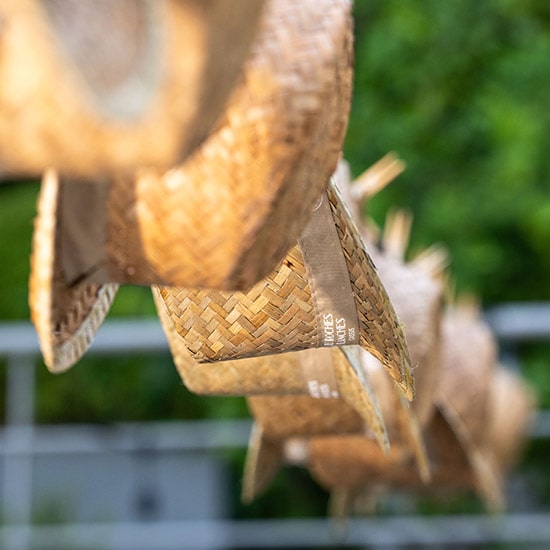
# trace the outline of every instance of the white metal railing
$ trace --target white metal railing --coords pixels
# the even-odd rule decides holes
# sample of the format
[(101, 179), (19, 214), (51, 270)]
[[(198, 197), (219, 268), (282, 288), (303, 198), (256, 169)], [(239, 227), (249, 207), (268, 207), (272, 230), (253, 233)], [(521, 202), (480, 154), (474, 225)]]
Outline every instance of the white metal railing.
[[(35, 368), (39, 351), (35, 332), (28, 323), (0, 324), (0, 358), (6, 358), (6, 424), (0, 431), (0, 446), (3, 526), (0, 530), (1, 549), (10, 550), (52, 548), (77, 550), (81, 548), (142, 549), (308, 547), (326, 547), (334, 545), (334, 530), (326, 519), (239, 521), (210, 519), (193, 521), (134, 523), (78, 523), (58, 525), (31, 525), (33, 472), (33, 458), (47, 455), (88, 455), (108, 451), (114, 453), (134, 453), (146, 450), (154, 453), (207, 451), (246, 446), (251, 423), (250, 419), (217, 421), (120, 423), (109, 426), (82, 425), (60, 426), (35, 426), (34, 421)], [(350, 521), (346, 538), (339, 543), (346, 547), (364, 545), (393, 546), (406, 543), (423, 544), (505, 542), (550, 544), (550, 514), (532, 513), (528, 514), (510, 514), (495, 518), (484, 516), (435, 517), (405, 516), (386, 518), (370, 518)], [(157, 320), (107, 321), (99, 332), (89, 353), (97, 355), (167, 353), (167, 344)], [(550, 339), (550, 304), (511, 304), (497, 307), (487, 312), (486, 316), (500, 341), (509, 346), (521, 341)], [(538, 438), (550, 438), (550, 412), (541, 410), (531, 435)]]

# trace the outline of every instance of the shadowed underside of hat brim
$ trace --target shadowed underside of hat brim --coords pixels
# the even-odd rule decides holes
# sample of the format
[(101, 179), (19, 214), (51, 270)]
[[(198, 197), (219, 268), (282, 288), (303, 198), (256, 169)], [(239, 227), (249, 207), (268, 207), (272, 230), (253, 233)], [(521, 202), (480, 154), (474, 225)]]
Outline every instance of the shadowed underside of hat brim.
[(56, 230), (59, 185), (54, 173), (49, 171), (45, 176), (38, 204), (38, 214), (35, 220), (31, 261), (31, 271), (29, 285), (29, 302), (32, 320), (35, 326), (44, 360), (48, 368), (53, 372), (62, 372), (77, 362), (90, 346), (97, 331), (108, 312), (118, 289), (118, 284), (95, 285), (84, 282), (68, 286), (64, 277), (59, 255), (59, 241)]

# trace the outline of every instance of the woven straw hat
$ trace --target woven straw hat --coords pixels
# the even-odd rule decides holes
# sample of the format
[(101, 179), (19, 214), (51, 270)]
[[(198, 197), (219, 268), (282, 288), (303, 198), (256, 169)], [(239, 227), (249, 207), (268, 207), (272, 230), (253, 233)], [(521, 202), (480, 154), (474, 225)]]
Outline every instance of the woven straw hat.
[[(310, 378), (308, 386), (315, 388), (306, 395), (254, 395), (247, 398), (248, 406), (256, 422), (249, 444), (243, 479), (242, 500), (249, 503), (266, 489), (283, 462), (285, 444), (294, 438), (302, 438), (330, 434), (360, 433), (369, 438), (387, 452), (389, 445), (385, 428), (376, 397), (368, 381), (365, 371), (350, 350), (320, 348), (285, 354), (301, 361), (305, 356), (314, 369), (306, 374)], [(324, 396), (317, 389), (323, 386), (318, 381), (328, 379), (323, 372), (328, 366), (322, 363), (324, 357), (332, 359), (334, 372), (337, 376), (338, 393), (333, 398), (328, 391)], [(351, 368), (353, 373), (359, 373), (356, 379), (350, 376), (343, 378), (340, 372), (346, 373)], [(304, 367), (296, 364), (296, 371)]]
[(506, 367), (500, 366), (496, 371), (491, 382), (489, 391), (487, 445), (491, 450), (495, 466), (500, 471), (502, 478), (509, 472), (518, 460), (521, 451), (527, 439), (530, 426), (534, 419), (534, 413), (536, 400), (532, 389), (526, 385), (522, 378)]
[(387, 218), (380, 247), (372, 246), (368, 248), (392, 303), (405, 328), (405, 334), (411, 355), (415, 378), (416, 396), (411, 406), (421, 425), (425, 425), (431, 416), (441, 363), (440, 352), (440, 324), (442, 313), (443, 284), (441, 277), (446, 261), (445, 255), (441, 248), (435, 247), (426, 251), (415, 261), (405, 262), (404, 253), (409, 239), (410, 219), (404, 212), (397, 212)]
[(374, 513), (379, 496), (391, 489), (407, 490), (422, 493), (441, 494), (472, 489), (475, 485), (475, 480), (467, 457), (455, 433), (437, 407), (423, 433), (430, 462), (430, 479), (423, 478), (416, 464), (402, 446), (392, 445), (389, 455), (384, 456), (368, 441), (358, 436), (340, 438), (339, 447), (337, 440), (318, 438), (310, 441), (308, 447), (308, 467), (315, 480), (331, 493), (330, 514), (337, 517), (345, 517), (352, 512), (363, 513)]
[[(161, 316), (167, 314), (176, 331), (167, 331), (168, 340), (180, 337), (197, 363), (208, 363), (326, 346), (359, 344), (379, 359), (409, 399), (413, 397), (414, 383), (410, 370), (408, 352), (402, 328), (359, 235), (344, 206), (334, 185), (330, 183), (302, 236), (276, 270), (246, 293), (197, 290), (166, 287), (156, 287), (157, 303), (164, 302), (165, 308), (158, 308)], [(200, 367), (223, 370), (224, 363)]]
[(4, 84), (0, 93), (0, 174), (40, 174), (52, 165), (72, 175), (95, 177), (108, 173), (134, 174), (136, 166), (157, 166), (167, 168), (184, 159), (210, 132), (234, 86), (257, 29), (264, 1), (186, 0), (82, 0), (70, 2), (58, 1), (19, 0), (2, 4), (2, 59), (0, 63), (0, 79)]
[[(497, 379), (496, 362), (496, 345), (490, 330), (480, 317), (477, 308), (472, 304), (464, 303), (445, 313), (442, 322), (442, 367), (436, 399), (436, 413), (424, 430), (424, 434), (432, 472), (432, 481), (428, 484), (424, 483), (408, 464), (396, 465), (387, 471), (386, 476), (377, 480), (388, 488), (409, 489), (434, 493), (474, 490), (480, 495), (489, 510), (496, 511), (504, 507), (503, 482), (502, 473), (496, 464), (490, 431), (491, 422), (490, 397), (492, 385)], [(365, 491), (366, 478), (356, 484), (354, 490), (356, 495)], [(369, 492), (375, 483), (370, 482)]]
[(322, 485), (329, 490), (348, 491), (355, 490), (374, 480), (382, 480), (392, 475), (393, 470), (405, 467), (415, 470), (415, 477), (426, 482), (431, 478), (430, 467), (421, 429), (415, 415), (377, 362), (369, 358), (365, 353), (362, 359), (380, 406), (385, 423), (391, 447), (388, 453), (363, 434), (353, 434), (349, 435), (335, 434), (307, 438), (307, 449), (305, 463), (311, 474)]
[(373, 220), (362, 214), (362, 203), (386, 185), (404, 169), (404, 164), (391, 152), (367, 170), (356, 180), (352, 182), (349, 167), (345, 161), (340, 161), (335, 178), (344, 200), (355, 220), (396, 312), (403, 323), (414, 370), (416, 394), (411, 406), (422, 426), (426, 424), (433, 410), (433, 404), (440, 366), (439, 341), (439, 328), (442, 311), (443, 281), (442, 275), (447, 265), (447, 254), (441, 246), (434, 246), (417, 255), (413, 261), (405, 262), (405, 255), (409, 245), (412, 222), (412, 216), (405, 211), (389, 212), (383, 230), (379, 229)]
[[(346, 127), (351, 93), (351, 31), (350, 6), (347, 0), (306, 1), (284, 0), (270, 3), (264, 13), (259, 35), (218, 128), (182, 167), (162, 174), (143, 169), (136, 180), (118, 176), (109, 181), (89, 183), (61, 181), (49, 172), (42, 187), (35, 233), (30, 288), (31, 311), (48, 367), (56, 372), (70, 367), (85, 350), (106, 311), (106, 303), (99, 301), (99, 294), (112, 296), (118, 283), (187, 285), (191, 287), (248, 288), (275, 266), (299, 234), (335, 166)], [(80, 344), (77, 348), (70, 339), (78, 331)], [(81, 297), (87, 298), (83, 305), (74, 301)]]
[[(325, 415), (330, 407), (323, 403), (335, 402), (342, 403), (352, 423), (363, 425), (367, 423), (371, 426), (372, 434), (381, 444), (385, 446), (385, 430), (378, 404), (367, 377), (353, 350), (349, 348), (323, 348), (234, 360), (219, 361), (211, 363), (199, 363), (192, 358), (182, 338), (177, 334), (164, 306), (156, 294), (157, 307), (177, 369), (186, 387), (193, 392), (201, 395), (260, 396), (265, 397), (266, 406), (279, 402), (277, 419), (294, 417), (293, 411), (302, 416), (301, 427), (293, 430), (297, 433), (314, 425), (317, 419)], [(318, 403), (312, 419), (306, 411), (309, 401), (308, 397)], [(292, 431), (291, 424), (276, 420), (282, 432)], [(328, 416), (322, 420), (329, 425), (338, 420)], [(277, 396), (278, 400), (270, 401), (266, 396)], [(271, 428), (276, 429), (274, 424), (267, 428), (272, 435)], [(295, 417), (293, 422), (301, 422)]]
[[(373, 393), (376, 397), (388, 435), (383, 438), (373, 430), (372, 411), (368, 409), (366, 416), (344, 399), (316, 399), (310, 396), (254, 396), (247, 399), (249, 407), (258, 427), (252, 434), (247, 457), (243, 486), (243, 501), (251, 501), (266, 488), (285, 458), (285, 454), (280, 448), (291, 449), (298, 445), (297, 437), (307, 449), (311, 441), (321, 440), (329, 453), (332, 446), (346, 447), (355, 441), (351, 434), (368, 442), (359, 444), (375, 449), (373, 459), (387, 465), (388, 448), (387, 442), (391, 440), (392, 452), (414, 457), (423, 478), (429, 478), (429, 468), (419, 425), (416, 418), (396, 387), (378, 361), (363, 350), (359, 350), (359, 366), (367, 380), (372, 380)], [(272, 475), (267, 477), (262, 459), (272, 470)], [(344, 468), (340, 476), (347, 477)], [(291, 462), (297, 459), (286, 456)], [(307, 462), (307, 452), (302, 461)]]
[[(534, 417), (534, 399), (532, 390), (525, 385), (521, 378), (503, 366), (495, 369), (490, 383), (481, 457), (473, 461), (458, 432), (442, 412), (440, 406), (436, 406), (434, 413), (424, 431), (424, 437), (430, 461), (431, 479), (429, 483), (422, 480), (412, 462), (399, 463), (394, 457), (391, 468), (376, 467), (376, 463), (365, 466), (365, 459), (379, 451), (365, 448), (359, 459), (355, 454), (349, 459), (346, 445), (341, 447), (340, 459), (330, 447), (327, 454), (321, 443), (308, 449), (310, 466), (317, 481), (333, 493), (332, 505), (334, 514), (338, 516), (346, 515), (353, 510), (362, 512), (366, 510), (360, 505), (366, 501), (372, 510), (380, 494), (391, 488), (433, 494), (447, 494), (465, 491), (477, 491), (490, 511), (499, 511), (504, 505), (504, 479), (516, 461), (527, 436), (528, 428)], [(497, 483), (498, 493), (489, 492), (480, 485), (480, 475), (488, 475)], [(342, 469), (349, 473), (342, 484)], [(357, 453), (357, 442), (351, 453)]]
[[(437, 402), (434, 413), (423, 432), (430, 461), (431, 482), (423, 481), (411, 461), (400, 461), (394, 445), (386, 463), (377, 449), (370, 445), (350, 439), (352, 448), (348, 450), (348, 443), (341, 443), (339, 452), (332, 448), (321, 437), (310, 440), (308, 448), (308, 463), (313, 475), (324, 487), (335, 492), (338, 515), (348, 511), (367, 495), (372, 502), (381, 489), (395, 488), (434, 493), (444, 493), (472, 490), (477, 492), (489, 510), (498, 511), (504, 508), (504, 478), (517, 457), (532, 417), (534, 402), (532, 394), (514, 374), (501, 367), (497, 369), (495, 342), (488, 328), (479, 316), (479, 311), (471, 304), (464, 304), (444, 315), (442, 331), (443, 370), (439, 382)], [(376, 377), (370, 374), (370, 381), (379, 396)], [(386, 420), (387, 430), (391, 432), (391, 424)], [(385, 410), (380, 399), (383, 416)]]
[(500, 473), (491, 458), (488, 435), (489, 405), (490, 387), (495, 375), (497, 364), (497, 348), (495, 340), (489, 328), (481, 318), (478, 308), (473, 304), (463, 303), (448, 311), (442, 320), (442, 369), (438, 393), (436, 400), (443, 415), (455, 433), (466, 454), (475, 479), (477, 490), (489, 509), (497, 511), (504, 507), (504, 498)]

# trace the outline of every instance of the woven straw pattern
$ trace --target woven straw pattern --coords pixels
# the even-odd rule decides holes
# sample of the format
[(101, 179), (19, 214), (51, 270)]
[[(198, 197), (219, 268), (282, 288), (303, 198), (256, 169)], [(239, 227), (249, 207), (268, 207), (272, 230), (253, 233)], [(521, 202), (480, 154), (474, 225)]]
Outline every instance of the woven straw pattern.
[(330, 433), (337, 434), (356, 433), (365, 429), (365, 423), (355, 409), (341, 399), (316, 399), (309, 396), (283, 395), (279, 396), (253, 396), (248, 398), (247, 402), (251, 413), (261, 426), (266, 437), (270, 439), (282, 439), (295, 436), (312, 436)]
[[(329, 433), (337, 429), (341, 431), (364, 431), (366, 427), (382, 447), (387, 448), (387, 435), (376, 397), (365, 374), (357, 371), (338, 348), (324, 350), (331, 355), (339, 392), (341, 399), (316, 399), (306, 395), (308, 391), (299, 355), (307, 354), (308, 350), (297, 352), (202, 364), (193, 360), (170, 318), (165, 304), (157, 290), (153, 293), (160, 319), (166, 334), (175, 365), (186, 386), (194, 393), (212, 395), (234, 395), (259, 396), (249, 398), (250, 407), (258, 412), (257, 420), (269, 439), (293, 435), (305, 435), (311, 432)], [(275, 424), (264, 426), (264, 422), (276, 408), (277, 412), (272, 418), (277, 420)], [(274, 394), (278, 396), (273, 398), (265, 397)]]
[(371, 255), (394, 307), (405, 328), (405, 334), (411, 356), (415, 381), (416, 395), (411, 406), (422, 426), (428, 421), (433, 409), (433, 404), (441, 365), (440, 348), (440, 322), (442, 314), (442, 284), (419, 267), (413, 264), (405, 262), (386, 253), (370, 248)]
[(418, 468), (402, 446), (393, 444), (389, 455), (384, 455), (373, 442), (356, 436), (343, 438), (317, 438), (309, 443), (309, 461), (308, 466), (313, 477), (324, 487), (329, 490), (347, 489), (358, 497), (366, 488), (374, 489), (378, 486), (427, 491), (445, 491), (456, 488), (469, 489), (474, 488), (474, 480), (465, 454), (449, 425), (436, 409), (425, 434), (431, 469), (431, 480), (428, 484), (419, 474)]
[(159, 287), (159, 294), (165, 302), (176, 329), (187, 345), (192, 356), (199, 362), (210, 362), (315, 347), (318, 341), (314, 307), (300, 248), (295, 245), (274, 274), (256, 284), (248, 293), (182, 289), (169, 287)]
[(437, 399), (443, 410), (449, 409), (459, 418), (475, 444), (484, 445), (489, 398), (489, 388), (495, 372), (497, 353), (496, 342), (487, 325), (483, 322), (476, 309), (463, 306), (447, 312), (442, 321), (442, 368), (440, 384)]
[[(314, 399), (306, 395), (308, 391), (299, 356), (307, 351), (280, 354), (202, 364), (193, 360), (183, 340), (177, 332), (158, 290), (153, 294), (161, 322), (166, 334), (175, 365), (186, 386), (195, 393), (209, 395), (234, 395), (257, 396), (278, 395), (282, 401), (279, 406), (274, 399), (265, 404), (280, 409), (277, 418), (286, 418), (288, 422), (277, 421), (283, 431), (305, 433), (319, 422), (316, 429), (326, 434), (337, 421), (343, 426), (351, 425), (354, 429), (359, 423), (363, 428), (367, 425), (381, 446), (387, 447), (386, 432), (377, 402), (365, 376), (357, 372), (338, 348), (326, 349), (327, 353), (331, 353), (340, 399)], [(302, 411), (302, 420), (293, 417), (293, 397), (297, 397), (296, 407)], [(333, 410), (329, 413), (330, 405), (324, 405), (324, 401), (333, 403)], [(312, 412), (307, 410), (308, 402), (313, 406)], [(267, 436), (271, 437), (272, 431), (267, 429)], [(294, 427), (296, 422), (300, 423), (301, 427)], [(257, 403), (261, 403), (262, 398), (258, 397)], [(353, 428), (343, 427), (346, 431)]]
[(82, 283), (71, 287), (67, 286), (61, 266), (56, 260), (60, 244), (56, 230), (58, 196), (59, 188), (53, 174), (48, 174), (43, 183), (43, 188), (38, 205), (38, 210), (33, 237), (33, 249), (31, 259), (31, 274), (29, 284), (29, 300), (32, 320), (37, 332), (44, 360), (49, 369), (57, 372), (67, 369), (79, 359), (89, 347), (96, 332), (108, 311), (116, 293), (118, 286), (114, 284), (99, 286)]
[[(336, 165), (347, 125), (351, 94), (352, 72), (352, 36), (349, 0), (277, 0), (268, 4), (258, 38), (242, 76), (215, 131), (182, 166), (163, 174), (154, 170), (143, 170), (137, 180), (119, 180), (113, 186), (110, 199), (117, 204), (125, 201), (115, 195), (130, 195), (135, 201), (134, 207), (124, 210), (112, 209), (111, 216), (130, 216), (139, 239), (129, 244), (126, 233), (110, 229), (106, 252), (111, 281), (144, 284), (154, 283), (197, 288), (247, 289), (274, 269), (297, 239)], [(140, 270), (123, 270), (126, 260), (117, 256), (130, 253), (129, 247), (139, 251), (142, 263), (149, 264), (154, 277), (139, 278)], [(113, 218), (109, 223), (121, 225)]]
[(360, 326), (360, 345), (379, 360), (409, 399), (414, 396), (414, 381), (410, 368), (410, 357), (402, 326), (372, 261), (366, 251), (360, 235), (335, 187), (329, 186), (328, 192), (332, 211), (346, 261), (354, 293)]
[(162, 297), (159, 288), (153, 288), (153, 295), (161, 323), (165, 332), (173, 359), (177, 369), (186, 386), (194, 393), (208, 395), (247, 395), (277, 393), (302, 394), (307, 391), (304, 379), (300, 368), (292, 354), (288, 353), (277, 355), (270, 355), (237, 360), (229, 360), (210, 363), (199, 363), (192, 358), (184, 340), (178, 333)]
[[(209, 362), (318, 347), (319, 335), (314, 307), (303, 258), (298, 247), (294, 247), (277, 270), (247, 293), (193, 290), (159, 287), (158, 295), (165, 305), (177, 332), (185, 343), (194, 359), (200, 362)], [(361, 324), (360, 343), (380, 359), (410, 399), (413, 391), (413, 382), (408, 363), (408, 353), (402, 330), (383, 287), (355, 229), (337, 195), (330, 190), (329, 199), (348, 268)]]
[(14, 83), (0, 92), (0, 164), (12, 173), (39, 174), (53, 165), (66, 174), (92, 178), (109, 173), (135, 174), (135, 166), (172, 166), (183, 159), (208, 136), (233, 88), (254, 37), (263, 5), (262, 1), (189, 0), (137, 1), (81, 0), (73, 5), (60, 1), (20, 0), (3, 5), (3, 61), (0, 67), (1, 80)]

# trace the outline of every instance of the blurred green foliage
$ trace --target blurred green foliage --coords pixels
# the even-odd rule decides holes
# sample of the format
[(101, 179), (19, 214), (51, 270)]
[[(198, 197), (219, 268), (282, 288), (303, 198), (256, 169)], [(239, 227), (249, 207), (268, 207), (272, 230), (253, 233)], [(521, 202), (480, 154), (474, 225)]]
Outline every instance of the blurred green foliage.
[[(389, 151), (396, 151), (407, 163), (407, 171), (365, 206), (380, 223), (389, 208), (406, 207), (415, 214), (411, 247), (416, 251), (437, 242), (444, 242), (451, 253), (451, 268), (459, 289), (476, 292), (485, 305), (516, 300), (550, 300), (550, 106), (550, 2), (531, 0), (464, 0), (456, 3), (437, 0), (357, 0), (354, 9), (356, 24), (356, 77), (353, 107), (344, 152), (356, 176)], [(41, 422), (110, 422), (120, 420), (233, 417), (247, 414), (242, 398), (212, 398), (193, 396), (182, 386), (167, 354), (163, 357), (124, 357), (101, 361), (86, 357), (75, 369), (61, 376), (53, 376), (41, 368), (38, 375), (37, 419)], [(38, 181), (0, 185), (0, 320), (28, 319), (27, 285), (32, 228)], [(297, 510), (324, 508), (326, 497), (301, 474), (292, 469), (278, 477), (273, 492), (247, 511), (235, 504), (239, 516), (298, 514)], [(550, 408), (550, 354), (547, 344), (522, 349), (525, 374), (537, 388), (542, 404)], [(110, 316), (155, 314), (148, 288), (121, 288)], [(534, 445), (528, 456), (541, 462), (541, 447)], [(241, 454), (234, 458), (237, 472), (243, 462)], [(279, 503), (288, 502), (292, 490), (292, 508)], [(303, 487), (297, 497), (294, 489)]]
[(345, 152), (356, 175), (388, 151), (395, 150), (409, 165), (405, 173), (371, 202), (370, 209), (379, 220), (389, 207), (408, 207), (415, 213), (413, 244), (421, 248), (439, 240), (446, 243), (452, 254), (452, 267), (459, 288), (475, 291), (487, 303), (515, 300), (550, 299), (550, 256), (546, 248), (550, 238), (550, 169), (549, 142), (550, 112), (548, 94), (550, 87), (550, 3), (544, 2), (489, 0), (482, 2), (442, 2), (435, 0), (407, 1), (356, 2), (356, 79), (354, 101)]

